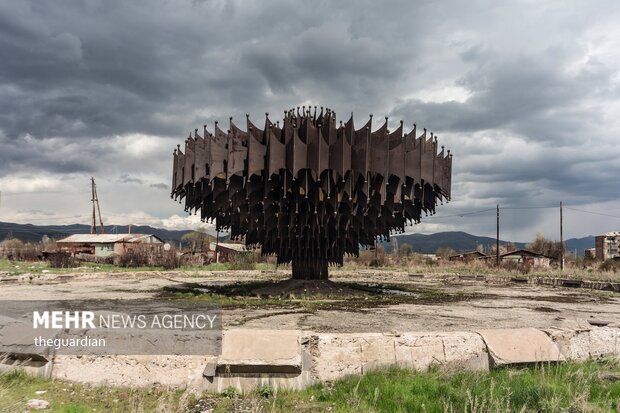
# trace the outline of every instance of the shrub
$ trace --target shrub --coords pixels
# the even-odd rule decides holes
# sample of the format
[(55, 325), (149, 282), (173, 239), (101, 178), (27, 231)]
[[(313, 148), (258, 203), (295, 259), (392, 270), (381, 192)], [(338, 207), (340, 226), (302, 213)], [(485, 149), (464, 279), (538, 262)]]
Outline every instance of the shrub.
[(117, 265), (124, 267), (141, 267), (149, 265), (149, 259), (148, 255), (145, 250), (141, 249), (132, 249), (128, 250), (117, 258)]
[(231, 399), (236, 397), (238, 394), (238, 392), (236, 388), (232, 386), (230, 386), (223, 390), (222, 395), (227, 398)]
[(25, 261), (36, 261), (42, 259), (41, 244), (25, 243), (20, 240), (15, 238), (11, 238), (0, 242), (0, 257), (7, 258), (10, 260)]
[(271, 398), (274, 394), (274, 389), (271, 385), (267, 384), (263, 384), (263, 385), (258, 386), (256, 391), (258, 395), (264, 398)]
[(406, 243), (403, 243), (399, 248), (399, 255), (402, 256), (409, 256), (413, 253), (413, 249), (411, 245)]
[(234, 255), (230, 257), (229, 264), (229, 269), (234, 270), (252, 270), (256, 269), (256, 259), (255, 254), (247, 252), (249, 253), (239, 253)]
[(360, 251), (359, 256), (350, 259), (360, 265), (372, 267), (383, 267), (388, 265), (389, 259), (384, 247), (379, 245), (374, 249), (369, 249)]
[(599, 270), (603, 271), (607, 271), (616, 272), (620, 269), (620, 262), (613, 259), (608, 259), (604, 261), (599, 265)]
[(77, 266), (77, 260), (73, 257), (72, 257), (70, 253), (63, 251), (59, 251), (50, 253), (47, 257), (50, 268), (72, 268)]
[(169, 251), (166, 251), (161, 254), (159, 260), (158, 265), (162, 267), (166, 270), (174, 269), (180, 267), (181, 263), (181, 260), (174, 249)]

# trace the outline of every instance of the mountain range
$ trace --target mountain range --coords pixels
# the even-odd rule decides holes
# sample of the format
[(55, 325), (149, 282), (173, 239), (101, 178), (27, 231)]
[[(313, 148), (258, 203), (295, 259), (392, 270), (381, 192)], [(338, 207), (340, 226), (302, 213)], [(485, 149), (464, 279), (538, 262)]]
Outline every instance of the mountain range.
[[(460, 252), (475, 250), (480, 244), (486, 248), (496, 244), (495, 238), (471, 235), (465, 232), (441, 232), (433, 234), (407, 234), (394, 236), (397, 240), (399, 245), (409, 244), (415, 252), (426, 253), (434, 253), (440, 248), (445, 247)], [(0, 222), (0, 241), (10, 236), (29, 242), (40, 241), (44, 235), (54, 239), (59, 239), (72, 234), (90, 234), (90, 226), (81, 224), (65, 225), (44, 225), (20, 224)], [(183, 235), (188, 234), (191, 230), (170, 230), (148, 226), (139, 226), (131, 225), (131, 233), (152, 234), (157, 236), (165, 241), (179, 243)], [(567, 252), (575, 252), (582, 257), (584, 249), (594, 247), (594, 235), (581, 238), (573, 238), (565, 241)], [(129, 227), (120, 225), (108, 225), (104, 227), (106, 233), (128, 233)], [(385, 242), (381, 244), (389, 253), (392, 249), (392, 242)], [(509, 241), (519, 248), (524, 248), (527, 243)], [(510, 242), (508, 241), (500, 240), (501, 245)]]
[[(397, 240), (399, 246), (405, 244), (409, 244), (412, 248), (414, 252), (427, 253), (434, 253), (440, 248), (445, 247), (450, 248), (458, 252), (473, 251), (480, 245), (487, 249), (496, 244), (496, 239), (489, 237), (472, 235), (465, 232), (454, 231), (452, 232), (442, 232), (428, 235), (416, 233), (392, 236)], [(574, 253), (576, 252), (579, 256), (583, 256), (584, 250), (590, 248), (594, 248), (595, 241), (595, 237), (590, 235), (582, 238), (572, 238), (565, 241), (566, 248), (567, 252)], [(500, 239), (500, 244), (505, 244), (510, 242), (518, 248), (525, 248), (527, 243), (523, 242), (506, 241)], [(385, 242), (382, 244), (389, 253), (392, 248), (392, 242)]]
[[(45, 236), (57, 240), (73, 234), (89, 234), (91, 226), (82, 224), (62, 225), (43, 225), (21, 224), (0, 222), (0, 240), (10, 237), (18, 238), (26, 242), (35, 242), (39, 241)], [(165, 241), (177, 243), (181, 241), (182, 236), (193, 231), (187, 230), (170, 230), (148, 226), (131, 225), (131, 232), (137, 234), (153, 234)], [(104, 225), (105, 234), (125, 234), (129, 232), (129, 227), (126, 225)]]

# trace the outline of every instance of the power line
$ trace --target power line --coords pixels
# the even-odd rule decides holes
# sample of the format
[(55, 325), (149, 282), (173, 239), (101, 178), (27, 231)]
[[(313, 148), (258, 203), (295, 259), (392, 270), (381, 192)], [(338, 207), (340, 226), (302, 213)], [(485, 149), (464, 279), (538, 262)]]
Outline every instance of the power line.
[(425, 221), (427, 219), (437, 219), (455, 217), (463, 217), (477, 214), (490, 211), (492, 211), (496, 208), (491, 208), (487, 209), (474, 211), (471, 211), (458, 214), (449, 215), (441, 216), (434, 216), (436, 215), (425, 217)]
[(589, 214), (603, 216), (607, 217), (616, 218), (620, 219), (620, 216), (613, 215), (597, 212), (589, 211), (565, 206), (564, 208), (567, 209), (584, 213), (588, 213)]
[(519, 207), (500, 207), (500, 209), (505, 210), (520, 210), (539, 209), (554, 209), (558, 207), (556, 206), (521, 206)]

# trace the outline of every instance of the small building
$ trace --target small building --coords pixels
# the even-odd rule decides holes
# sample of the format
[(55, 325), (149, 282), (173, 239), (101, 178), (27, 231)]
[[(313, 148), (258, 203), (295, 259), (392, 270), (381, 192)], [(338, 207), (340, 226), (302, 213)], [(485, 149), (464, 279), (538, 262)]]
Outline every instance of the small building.
[(596, 257), (596, 248), (589, 248), (584, 250), (584, 258), (589, 259), (595, 259)]
[(595, 237), (595, 253), (596, 259), (603, 261), (610, 259), (620, 259), (620, 232), (608, 232), (608, 233), (601, 235)]
[[(501, 254), (500, 255), (500, 262), (513, 262), (519, 264), (524, 264), (532, 266), (549, 267), (553, 258), (524, 249), (520, 249)], [(489, 256), (488, 258), (493, 258), (493, 256)]]
[(468, 262), (479, 259), (483, 259), (488, 257), (488, 255), (482, 252), (476, 250), (474, 251), (465, 252), (453, 255), (449, 257), (449, 261), (453, 261)]
[(233, 257), (239, 254), (247, 254), (251, 253), (244, 244), (226, 243), (218, 242), (220, 243), (210, 243), (209, 248), (210, 249), (206, 252), (209, 262), (226, 262), (230, 261)]
[(138, 245), (147, 246), (155, 250), (159, 250), (163, 248), (164, 242), (158, 237), (154, 235), (144, 234), (75, 234), (60, 240), (56, 244), (60, 250), (69, 252), (73, 254), (87, 254), (103, 258), (113, 256), (121, 256), (134, 249)]

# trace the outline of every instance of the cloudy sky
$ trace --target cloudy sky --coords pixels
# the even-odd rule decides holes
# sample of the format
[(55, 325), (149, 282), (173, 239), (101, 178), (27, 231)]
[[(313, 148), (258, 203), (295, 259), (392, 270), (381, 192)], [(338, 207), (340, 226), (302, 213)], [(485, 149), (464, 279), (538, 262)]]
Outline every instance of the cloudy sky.
[(89, 223), (90, 203), (89, 177), (96, 177), (104, 222), (112, 224), (148, 224), (173, 228), (194, 228), (199, 224), (169, 198), (172, 150), (195, 128), (234, 116), (242, 125), (246, 111), (260, 124), (266, 111), (276, 115), (289, 107), (306, 104), (331, 106), (339, 115), (354, 112), (359, 126), (370, 113), (430, 129), (454, 152), (453, 200), (413, 230), (426, 233), (447, 230), (461, 230), (480, 235), (495, 234), (494, 210), (462, 216), (458, 215), (500, 206), (508, 208), (502, 212), (502, 239), (529, 241), (539, 231), (552, 238), (559, 236), (558, 202), (572, 208), (565, 211), (566, 238), (620, 229), (620, 24), (620, 4), (617, 0), (583, 1), (353, 1), (143, 1), (101, 0), (40, 2), (0, 0), (0, 221), (44, 224)]

